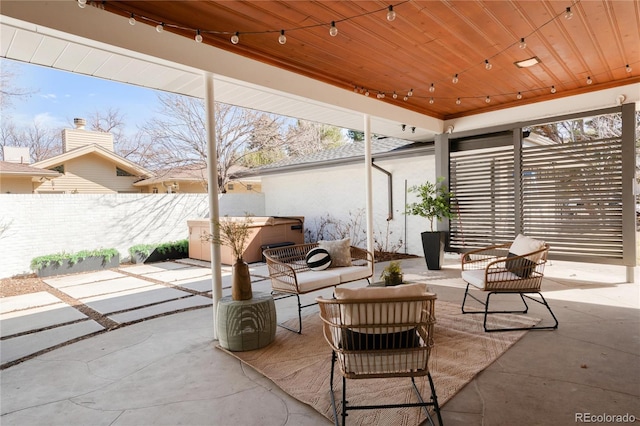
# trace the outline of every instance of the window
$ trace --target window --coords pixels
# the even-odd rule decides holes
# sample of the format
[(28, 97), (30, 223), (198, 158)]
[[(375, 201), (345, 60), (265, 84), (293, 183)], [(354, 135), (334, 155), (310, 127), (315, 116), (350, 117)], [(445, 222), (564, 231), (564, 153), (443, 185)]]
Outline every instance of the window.
[(48, 169), (50, 170), (58, 172), (62, 174), (64, 174), (65, 173), (64, 164), (62, 164), (55, 167)]
[(134, 175), (120, 168), (116, 167), (116, 170), (117, 176), (134, 176)]

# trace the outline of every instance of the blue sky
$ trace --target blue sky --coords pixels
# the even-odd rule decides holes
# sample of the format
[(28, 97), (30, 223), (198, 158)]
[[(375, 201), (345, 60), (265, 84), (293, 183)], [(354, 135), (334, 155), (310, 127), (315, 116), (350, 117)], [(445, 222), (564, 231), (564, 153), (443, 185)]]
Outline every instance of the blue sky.
[(14, 86), (34, 92), (31, 96), (12, 101), (12, 107), (7, 111), (3, 111), (2, 122), (10, 118), (19, 126), (32, 124), (37, 119), (45, 127), (63, 128), (72, 127), (74, 118), (87, 118), (97, 111), (105, 111), (109, 109), (117, 109), (124, 117), (127, 133), (133, 134), (137, 131), (137, 127), (153, 116), (156, 109), (157, 92), (153, 90), (40, 66), (0, 58), (0, 68), (4, 73), (7, 69), (15, 75)]

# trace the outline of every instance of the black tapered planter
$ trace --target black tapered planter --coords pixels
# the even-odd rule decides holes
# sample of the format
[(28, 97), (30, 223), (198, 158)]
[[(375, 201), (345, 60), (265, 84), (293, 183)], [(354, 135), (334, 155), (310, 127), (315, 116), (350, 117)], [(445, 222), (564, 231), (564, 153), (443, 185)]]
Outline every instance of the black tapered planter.
[(440, 270), (444, 259), (445, 236), (445, 232), (439, 231), (434, 232), (423, 232), (421, 233), (424, 255), (427, 266), (429, 270)]

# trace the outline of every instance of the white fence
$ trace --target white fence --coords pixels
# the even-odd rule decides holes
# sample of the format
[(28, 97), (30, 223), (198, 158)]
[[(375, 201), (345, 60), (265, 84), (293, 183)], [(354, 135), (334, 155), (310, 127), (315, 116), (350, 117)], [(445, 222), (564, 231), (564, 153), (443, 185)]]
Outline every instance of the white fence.
[[(188, 238), (187, 220), (207, 217), (209, 210), (207, 194), (1, 194), (0, 199), (0, 278), (31, 273), (30, 264), (32, 258), (59, 252), (73, 252), (105, 248), (116, 248), (120, 253), (121, 260), (129, 257), (128, 248), (137, 244), (148, 244), (172, 241)], [(264, 194), (223, 194), (220, 199), (220, 215), (242, 215), (249, 213), (256, 215), (264, 215)]]

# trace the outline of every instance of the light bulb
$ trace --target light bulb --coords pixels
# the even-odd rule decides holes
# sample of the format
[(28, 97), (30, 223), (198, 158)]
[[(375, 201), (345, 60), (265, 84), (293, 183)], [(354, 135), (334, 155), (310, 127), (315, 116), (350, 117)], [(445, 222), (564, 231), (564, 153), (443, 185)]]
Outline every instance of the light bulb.
[(458, 83), (459, 79), (458, 78), (458, 74), (455, 74), (452, 80), (453, 85), (454, 84)]
[(434, 99), (432, 96), (429, 101), (430, 104), (434, 104)]
[(164, 29), (164, 23), (161, 23), (156, 26), (156, 30), (158, 33), (162, 33)]
[(329, 32), (330, 36), (334, 37), (338, 34), (338, 30), (335, 24), (335, 21), (333, 21), (332, 20), (331, 25)]
[(408, 101), (409, 97), (408, 96), (404, 96), (403, 100), (406, 101)]
[(198, 29), (196, 34), (195, 38), (194, 38), (196, 42), (201, 43), (203, 40), (203, 38), (201, 34), (199, 29)]
[(411, 97), (413, 94), (413, 89), (410, 89), (408, 93), (407, 94), (408, 97)]
[(239, 32), (236, 32), (231, 38), (231, 43), (234, 44), (238, 44), (239, 42)]
[(280, 36), (278, 38), (278, 42), (283, 45), (286, 43), (287, 39), (285, 35), (285, 31), (283, 30), (281, 30)]
[(488, 96), (485, 98), (485, 102), (487, 103), (490, 103), (491, 101), (490, 96)]
[(387, 20), (391, 22), (391, 21), (395, 20), (396, 16), (396, 12), (393, 10), (393, 6), (391, 4), (388, 8), (387, 16)]
[(429, 88), (429, 92), (433, 93), (434, 91), (435, 93), (435, 88), (434, 83), (431, 83), (431, 84)]
[(555, 94), (556, 93), (556, 89), (555, 86), (552, 86), (551, 91), (552, 94)]
[(131, 26), (135, 25), (136, 21), (133, 13), (132, 12), (128, 21)]
[(459, 98), (457, 98), (456, 103), (458, 105), (462, 104), (461, 103), (461, 99)]
[(518, 92), (516, 98), (518, 99), (522, 99), (522, 95), (521, 92)]
[(367, 88), (366, 90), (365, 88), (364, 95), (368, 97), (370, 94)]
[(393, 99), (397, 99), (398, 96), (396, 92), (394, 91), (392, 95)]
[(356, 85), (354, 88), (354, 92), (357, 93), (358, 92), (358, 88)]
[(625, 69), (627, 73), (631, 73), (632, 71), (632, 69), (630, 65), (628, 63), (625, 67)]
[(527, 45), (524, 38), (521, 38), (520, 41), (519, 47), (520, 49), (524, 49), (528, 46)]
[(566, 10), (564, 15), (565, 19), (569, 20), (572, 19), (573, 15), (573, 12), (572, 12), (570, 7), (566, 7)]
[(590, 76), (588, 76), (586, 80), (586, 83), (589, 85), (593, 83), (593, 82)]
[(492, 65), (488, 60), (487, 58), (485, 61), (485, 69), (487, 70), (491, 70), (492, 66)]
[(78, 3), (77, 3), (80, 8), (85, 8), (86, 6), (86, 0), (78, 0)]

